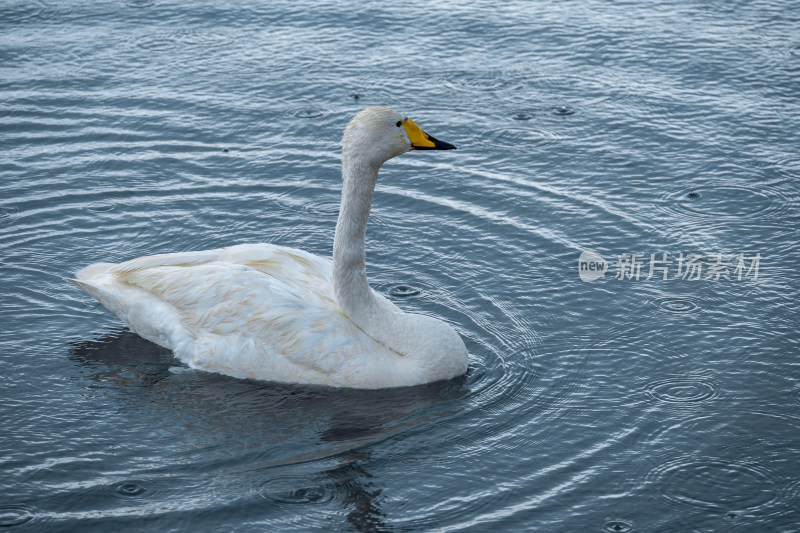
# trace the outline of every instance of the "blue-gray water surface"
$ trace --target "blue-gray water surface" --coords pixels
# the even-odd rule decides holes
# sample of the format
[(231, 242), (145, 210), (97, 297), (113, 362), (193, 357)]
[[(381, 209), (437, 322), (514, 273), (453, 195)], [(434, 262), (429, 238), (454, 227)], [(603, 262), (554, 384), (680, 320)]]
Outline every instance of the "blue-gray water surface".
[[(800, 6), (797, 1), (688, 0), (455, 2), (224, 2), (4, 0), (0, 5), (0, 364), (0, 528), (12, 531), (552, 531), (557, 532), (800, 531), (800, 377), (798, 339), (800, 184)], [(245, 381), (188, 369), (167, 351), (127, 331), (116, 317), (63, 279), (89, 263), (266, 241), (330, 256), (340, 193), (339, 140), (346, 121), (366, 105), (388, 105), (411, 117), (432, 135), (459, 146), (456, 152), (413, 152), (386, 163), (379, 180), (367, 237), (368, 270), (372, 285), (404, 309), (442, 317), (460, 331), (470, 352), (470, 368), (464, 379), (396, 390), (360, 391)]]

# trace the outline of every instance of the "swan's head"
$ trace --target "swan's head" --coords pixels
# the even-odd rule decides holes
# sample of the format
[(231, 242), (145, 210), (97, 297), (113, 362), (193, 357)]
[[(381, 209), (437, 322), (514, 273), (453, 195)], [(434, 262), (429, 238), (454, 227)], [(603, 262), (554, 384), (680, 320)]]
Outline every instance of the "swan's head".
[(454, 145), (439, 140), (425, 133), (409, 118), (391, 109), (384, 107), (370, 107), (358, 112), (345, 128), (342, 143), (342, 155), (350, 159), (362, 159), (379, 165), (391, 158), (411, 150), (441, 150), (456, 149)]

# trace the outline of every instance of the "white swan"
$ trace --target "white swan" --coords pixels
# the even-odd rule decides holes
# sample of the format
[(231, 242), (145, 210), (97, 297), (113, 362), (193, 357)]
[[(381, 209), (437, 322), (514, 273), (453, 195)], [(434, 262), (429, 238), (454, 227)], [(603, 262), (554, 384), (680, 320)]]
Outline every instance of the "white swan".
[(268, 244), (247, 244), (212, 250), (147, 256), (117, 264), (97, 263), (80, 270), (71, 281), (94, 297), (142, 337), (173, 350), (176, 356), (191, 367), (241, 378), (359, 388), (379, 388), (412, 385), (453, 378), (467, 371), (468, 353), (460, 336), (448, 324), (428, 316), (406, 313), (369, 287), (365, 266), (365, 231), (379, 169), (386, 160), (413, 149), (454, 149), (455, 147), (425, 134), (413, 121), (386, 107), (370, 107), (358, 113), (345, 128), (342, 143), (343, 192), (335, 234), (332, 261), (296, 249)]

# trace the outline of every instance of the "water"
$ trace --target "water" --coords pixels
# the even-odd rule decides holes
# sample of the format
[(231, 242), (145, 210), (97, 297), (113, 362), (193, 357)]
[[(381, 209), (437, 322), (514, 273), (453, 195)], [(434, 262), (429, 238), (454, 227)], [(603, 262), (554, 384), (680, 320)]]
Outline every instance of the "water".
[[(423, 3), (281, 2), (235, 4), (146, 0), (56, 3), (6, 0), (0, 8), (0, 242), (2, 263), (0, 525), (11, 531), (599, 531), (796, 531), (800, 520), (800, 377), (798, 342), (800, 180), (800, 5), (796, 2), (599, 2)], [(388, 163), (382, 171), (368, 232), (368, 267), (372, 285), (405, 309), (442, 316), (460, 330), (471, 354), (469, 373), (452, 382), (388, 391), (335, 390), (244, 381), (187, 369), (164, 350), (124, 330), (117, 319), (63, 279), (90, 262), (266, 241), (330, 255), (340, 189), (338, 148), (342, 127), (361, 107), (391, 105), (460, 150), (409, 154)], [(720, 280), (675, 280), (678, 254), (702, 254), (707, 268), (717, 253), (760, 257), (759, 274)], [(580, 280), (576, 261), (584, 249), (606, 258), (612, 271), (590, 284)], [(641, 279), (614, 279), (618, 254), (643, 254)], [(668, 279), (646, 278), (651, 254), (668, 254)]]

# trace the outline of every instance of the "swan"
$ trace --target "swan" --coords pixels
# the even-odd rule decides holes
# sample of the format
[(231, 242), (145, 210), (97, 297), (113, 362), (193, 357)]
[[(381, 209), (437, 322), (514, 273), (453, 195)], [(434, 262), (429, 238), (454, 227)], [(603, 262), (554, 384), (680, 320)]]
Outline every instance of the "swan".
[(342, 140), (342, 197), (334, 237), (332, 260), (289, 247), (266, 244), (244, 244), (211, 250), (150, 255), (117, 264), (97, 263), (81, 269), (70, 281), (91, 295), (141, 337), (167, 348), (189, 367), (236, 377), (270, 381), (371, 389), (408, 386), (453, 378), (467, 372), (468, 353), (462, 338), (451, 326), (431, 316), (406, 313), (369, 286), (365, 266), (365, 233), (379, 169), (385, 161), (411, 150), (448, 150), (456, 147), (426, 134), (414, 121), (387, 107), (369, 107), (356, 114), (345, 128)]

